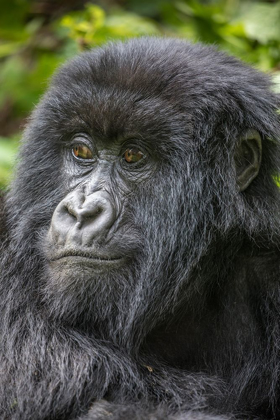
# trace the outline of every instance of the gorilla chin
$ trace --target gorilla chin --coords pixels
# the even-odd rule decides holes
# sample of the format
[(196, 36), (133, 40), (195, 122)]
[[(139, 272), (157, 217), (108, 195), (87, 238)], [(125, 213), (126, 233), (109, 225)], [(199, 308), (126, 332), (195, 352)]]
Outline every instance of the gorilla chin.
[[(51, 315), (53, 319), (59, 320), (65, 324), (81, 328), (85, 327), (87, 330), (93, 328), (96, 335), (101, 327), (101, 323), (106, 320), (107, 326), (113, 324), (115, 319), (116, 305), (121, 306), (122, 302), (127, 295), (131, 293), (131, 285), (135, 276), (134, 270), (128, 269), (127, 259), (122, 257), (114, 259), (97, 258), (93, 256), (84, 255), (84, 256), (71, 253), (58, 254), (52, 259), (47, 261), (47, 265), (43, 278), (43, 301), (48, 309), (47, 310)], [(100, 333), (104, 338), (107, 333), (107, 329), (106, 325), (102, 325), (102, 332)]]

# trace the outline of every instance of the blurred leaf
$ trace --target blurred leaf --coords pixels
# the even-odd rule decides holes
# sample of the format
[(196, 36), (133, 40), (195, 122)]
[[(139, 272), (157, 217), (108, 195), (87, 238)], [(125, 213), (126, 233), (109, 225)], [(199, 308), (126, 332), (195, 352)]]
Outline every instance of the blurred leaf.
[(19, 48), (23, 45), (24, 45), (24, 41), (20, 41), (22, 42), (11, 42), (1, 43), (0, 41), (0, 58), (11, 55), (12, 54), (18, 51)]
[(18, 145), (18, 137), (14, 137), (13, 139), (8, 139), (0, 137), (0, 188), (5, 187), (10, 179), (14, 164)]
[(169, 5), (175, 10), (173, 5), (171, 4), (173, 3), (168, 0), (140, 0), (142, 1), (136, 0), (127, 0), (128, 9), (140, 15), (147, 16), (151, 18), (158, 17), (166, 6)]
[(26, 0), (11, 0), (7, 1), (1, 1), (0, 26), (1, 30), (6, 29), (11, 33), (13, 33), (13, 30), (20, 29), (22, 33), (24, 20), (26, 16), (27, 12), (30, 8), (30, 2)]
[(0, 97), (0, 107), (5, 102), (5, 98), (9, 98), (12, 92), (12, 98), (15, 103), (15, 107), (14, 109), (16, 114), (26, 113), (26, 111), (30, 111), (38, 101), (39, 96), (43, 93), (46, 88), (48, 80), (50, 76), (61, 60), (57, 55), (45, 53), (42, 53), (38, 56), (37, 61), (31, 62), (26, 61), (24, 58), (17, 55), (4, 62), (0, 70), (0, 82), (1, 86)]
[(243, 14), (242, 19), (244, 23), (245, 31), (248, 36), (249, 37), (257, 40), (261, 43), (266, 43), (269, 41), (278, 39), (280, 41), (280, 3), (278, 2), (273, 4), (265, 3), (250, 3), (247, 12)]
[(89, 4), (84, 11), (78, 12), (73, 12), (63, 17), (61, 21), (61, 25), (69, 29), (69, 36), (75, 39), (82, 37), (93, 37), (97, 30), (104, 26), (105, 18), (105, 12), (100, 7), (93, 5)]
[(274, 90), (276, 93), (280, 93), (280, 72), (279, 72), (275, 74), (274, 73), (273, 78), (274, 86)]
[(136, 15), (132, 13), (121, 13), (110, 16), (106, 19), (106, 24), (105, 26), (110, 36), (125, 37), (145, 35), (149, 35), (158, 34), (159, 32), (157, 28), (154, 23), (148, 20)]
[(99, 7), (99, 6), (88, 4), (84, 10), (80, 12), (74, 12), (63, 17), (61, 21), (61, 25), (69, 30), (69, 36), (73, 39), (77, 41), (82, 48), (101, 44), (110, 39), (122, 39), (134, 36), (158, 34), (159, 32), (156, 25), (151, 21), (145, 18), (139, 16), (133, 13), (125, 12), (121, 10), (115, 12), (108, 16), (106, 16), (104, 10)]

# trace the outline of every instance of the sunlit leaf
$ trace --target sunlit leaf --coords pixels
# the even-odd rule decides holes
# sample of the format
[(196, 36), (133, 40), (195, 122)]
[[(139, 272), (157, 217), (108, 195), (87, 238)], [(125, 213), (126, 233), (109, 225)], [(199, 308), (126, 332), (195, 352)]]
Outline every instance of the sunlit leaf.
[(242, 18), (243, 20), (246, 33), (249, 37), (257, 40), (262, 43), (265, 43), (272, 40), (280, 39), (280, 3), (278, 2), (274, 4), (264, 3), (251, 3), (250, 7), (247, 12)]
[(18, 138), (8, 139), (0, 137), (0, 189), (6, 186), (10, 180), (14, 165), (18, 143)]

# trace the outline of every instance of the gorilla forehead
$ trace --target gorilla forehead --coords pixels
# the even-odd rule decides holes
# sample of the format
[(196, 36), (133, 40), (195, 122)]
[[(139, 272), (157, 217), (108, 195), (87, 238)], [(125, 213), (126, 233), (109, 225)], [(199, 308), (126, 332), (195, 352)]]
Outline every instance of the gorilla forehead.
[[(201, 120), (209, 114), (213, 123), (217, 124), (228, 113), (231, 119), (244, 119), (246, 113), (249, 124), (257, 126), (250, 118), (254, 119), (255, 107), (254, 102), (265, 96), (269, 81), (260, 74), (242, 64), (233, 57), (229, 57), (211, 47), (207, 47), (199, 44), (193, 45), (181, 40), (153, 38), (140, 38), (121, 43), (112, 43), (102, 48), (97, 48), (82, 54), (62, 67), (52, 81), (51, 88), (42, 103), (43, 115), (42, 121), (51, 122), (58, 133), (64, 132), (90, 131), (95, 136), (104, 140), (120, 136), (132, 136), (137, 132), (147, 138), (153, 137), (154, 141), (160, 135), (160, 142), (164, 147), (164, 135), (169, 143), (173, 137), (186, 137), (189, 143), (195, 125), (201, 124)], [(236, 125), (242, 125), (242, 121), (235, 121)]]
[[(190, 109), (186, 100), (186, 95), (193, 83), (185, 89), (177, 89), (176, 77), (182, 77), (182, 71), (179, 60), (176, 65), (171, 56), (177, 54), (180, 59), (180, 49), (189, 45), (173, 40), (165, 43), (170, 46), (170, 54), (167, 61), (162, 58), (163, 53), (162, 44), (155, 38), (148, 49), (144, 44), (142, 39), (127, 42), (129, 49), (124, 48), (122, 43), (111, 44), (103, 49), (96, 49), (81, 55), (61, 68), (53, 80), (50, 90), (42, 104), (45, 119), (50, 120), (62, 131), (65, 126), (66, 131), (92, 130), (95, 137), (99, 137), (103, 140), (117, 136), (130, 136), (136, 133), (140, 133), (147, 138), (160, 136), (162, 143), (164, 134), (170, 139), (178, 133), (188, 133), (190, 129), (191, 110), (195, 105), (193, 101)], [(185, 75), (186, 83), (190, 83)], [(178, 46), (177, 50), (171, 46)]]
[[(111, 43), (103, 48), (98, 48), (82, 54), (62, 68), (55, 80), (55, 84), (65, 88), (69, 93), (69, 82), (72, 88), (79, 87), (81, 82), (84, 88), (86, 82), (88, 89), (92, 92), (92, 86), (100, 88), (127, 90), (131, 93), (140, 93), (145, 96), (160, 96), (170, 100), (174, 100), (174, 91), (179, 94), (176, 101), (179, 102), (182, 95), (201, 94), (206, 88), (208, 94), (212, 90), (224, 88), (241, 81), (245, 84), (247, 76), (252, 79), (253, 72), (234, 58), (227, 56), (211, 47), (198, 44), (194, 45), (177, 39), (150, 38), (147, 44), (147, 38), (131, 39), (125, 43)], [(255, 72), (256, 77), (261, 76)]]

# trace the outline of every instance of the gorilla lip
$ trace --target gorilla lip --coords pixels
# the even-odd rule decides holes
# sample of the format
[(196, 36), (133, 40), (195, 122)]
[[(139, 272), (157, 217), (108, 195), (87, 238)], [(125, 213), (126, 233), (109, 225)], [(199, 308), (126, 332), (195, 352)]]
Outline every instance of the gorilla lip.
[(105, 263), (110, 262), (114, 262), (119, 261), (123, 259), (122, 257), (111, 257), (103, 255), (94, 255), (82, 253), (72, 252), (68, 252), (70, 253), (65, 253), (55, 256), (50, 259), (50, 261), (57, 261), (62, 259), (71, 257), (79, 259), (80, 258), (96, 261), (94, 262), (103, 262)]

